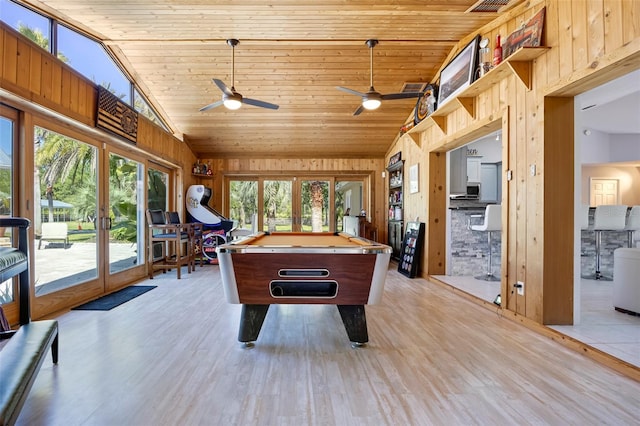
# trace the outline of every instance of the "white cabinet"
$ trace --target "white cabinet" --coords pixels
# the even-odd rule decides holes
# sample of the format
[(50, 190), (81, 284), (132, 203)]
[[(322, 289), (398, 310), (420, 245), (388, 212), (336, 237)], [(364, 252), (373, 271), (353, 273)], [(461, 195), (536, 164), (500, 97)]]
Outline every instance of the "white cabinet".
[(466, 163), (466, 148), (460, 148), (450, 152), (449, 162), (450, 170), (450, 194), (462, 194), (466, 193), (467, 176)]
[(494, 164), (482, 164), (481, 169), (481, 196), (480, 201), (487, 202), (498, 202), (498, 184), (499, 180), (498, 169), (498, 165)]
[(467, 182), (477, 183), (481, 183), (481, 158), (474, 158), (468, 157), (466, 166), (467, 170)]

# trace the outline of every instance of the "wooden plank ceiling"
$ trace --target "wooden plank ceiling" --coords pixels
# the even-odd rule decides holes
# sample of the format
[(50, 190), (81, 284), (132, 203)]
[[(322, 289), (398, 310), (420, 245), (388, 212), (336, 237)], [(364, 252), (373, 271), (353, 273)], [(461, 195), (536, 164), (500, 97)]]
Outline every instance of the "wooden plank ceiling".
[[(369, 89), (369, 51), (364, 41), (373, 37), (381, 42), (373, 49), (374, 88), (382, 94), (400, 92), (405, 82), (431, 82), (456, 42), (497, 17), (497, 13), (464, 13), (478, 0), (397, 0), (383, 3), (372, 0), (326, 0), (319, 2), (296, 0), (95, 0), (44, 0), (26, 2), (102, 40), (122, 63), (178, 137), (190, 145), (193, 151), (203, 158), (273, 158), (382, 158), (415, 105), (415, 99), (385, 101), (379, 109), (352, 116), (361, 101), (359, 97), (338, 91), (335, 86), (344, 86), (364, 93)], [(278, 104), (280, 110), (269, 110), (246, 105), (236, 112), (220, 107), (201, 113), (198, 108), (221, 99), (221, 93), (210, 79), (218, 78), (231, 87), (232, 51), (225, 41), (230, 38), (241, 40), (235, 51), (235, 87), (243, 96)]]

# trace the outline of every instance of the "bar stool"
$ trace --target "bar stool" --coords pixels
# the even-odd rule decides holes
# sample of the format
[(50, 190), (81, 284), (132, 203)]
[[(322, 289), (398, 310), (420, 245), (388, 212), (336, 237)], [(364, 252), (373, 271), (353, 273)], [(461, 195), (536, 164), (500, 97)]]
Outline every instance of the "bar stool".
[(589, 224), (589, 212), (590, 206), (588, 205), (582, 204), (584, 205), (581, 205), (580, 217), (581, 223), (581, 230), (588, 230), (590, 229)]
[[(189, 266), (192, 271), (195, 271), (196, 253), (196, 247), (198, 243), (195, 225), (192, 223), (187, 223), (183, 224), (180, 219), (179, 213), (174, 211), (166, 212), (166, 223), (169, 224), (182, 226), (187, 235), (186, 244), (187, 245), (186, 250), (189, 255)], [(200, 245), (202, 240), (202, 231), (199, 235)], [(184, 240), (184, 235), (181, 236)], [(201, 261), (201, 267), (202, 265), (202, 259)]]
[(621, 231), (625, 229), (625, 222), (627, 209), (627, 205), (601, 205), (596, 207), (594, 218), (595, 243), (596, 257), (596, 263), (595, 274), (591, 279), (611, 281), (611, 278), (605, 276), (600, 272), (601, 249), (601, 240), (603, 231)]
[(628, 248), (633, 248), (633, 241), (634, 231), (640, 231), (640, 204), (632, 207), (627, 218), (626, 225), (624, 229), (628, 232), (628, 245), (627, 243)]
[[(589, 225), (589, 212), (590, 206), (588, 205), (582, 204), (581, 207), (580, 211), (580, 215), (581, 231), (587, 231), (591, 230), (590, 226)], [(581, 256), (585, 256), (584, 248), (585, 247), (581, 247)]]
[(489, 250), (488, 254), (487, 269), (486, 274), (479, 276), (475, 278), (487, 281), (500, 281), (500, 278), (492, 274), (492, 232), (501, 232), (501, 205), (487, 205), (485, 211), (483, 224), (479, 225), (471, 225), (471, 230), (475, 231), (486, 232), (488, 241)]
[[(189, 252), (190, 246), (190, 242), (188, 233), (185, 227), (179, 224), (171, 224), (167, 223), (164, 211), (148, 209), (146, 212), (148, 227), (148, 248), (149, 252), (148, 267), (149, 278), (153, 280), (153, 274), (155, 270), (159, 269), (164, 272), (175, 268), (177, 272), (177, 278), (181, 279), (181, 266), (187, 266), (187, 272), (191, 273), (191, 256)], [(161, 252), (159, 256), (155, 257), (154, 248), (157, 244), (161, 248)], [(185, 243), (187, 247), (186, 253), (183, 254), (182, 247)]]

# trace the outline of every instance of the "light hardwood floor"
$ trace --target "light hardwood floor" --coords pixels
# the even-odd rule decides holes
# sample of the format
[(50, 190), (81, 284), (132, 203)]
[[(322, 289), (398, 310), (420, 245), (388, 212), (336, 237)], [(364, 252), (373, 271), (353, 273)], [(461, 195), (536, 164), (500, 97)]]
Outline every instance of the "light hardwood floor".
[[(613, 282), (581, 279), (581, 288), (580, 306), (581, 312), (580, 324), (563, 326), (549, 326), (550, 328), (640, 368), (640, 317), (616, 311), (613, 307)], [(471, 276), (434, 276), (439, 280), (483, 300), (492, 302), (500, 291), (500, 283), (478, 280)]]
[(370, 341), (367, 347), (352, 350), (335, 306), (293, 305), (272, 306), (254, 349), (244, 349), (236, 340), (241, 306), (225, 303), (217, 266), (205, 266), (177, 281), (173, 272), (142, 283), (159, 287), (110, 311), (70, 311), (57, 316), (60, 323), (60, 364), (53, 366), (49, 358), (43, 365), (17, 423), (22, 425), (343, 425), (594, 424), (637, 425), (640, 418), (640, 383), (620, 374), (545, 337), (424, 279), (409, 279), (397, 273), (391, 265), (381, 305), (366, 306)]

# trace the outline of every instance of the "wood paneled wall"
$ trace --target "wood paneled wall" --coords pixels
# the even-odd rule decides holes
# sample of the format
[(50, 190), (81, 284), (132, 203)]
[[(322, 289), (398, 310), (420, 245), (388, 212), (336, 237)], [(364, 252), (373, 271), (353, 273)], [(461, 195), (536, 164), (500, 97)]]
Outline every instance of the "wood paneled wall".
[[(95, 127), (97, 98), (97, 86), (52, 55), (36, 46), (29, 40), (0, 21), (0, 48), (1, 46), (0, 87), (18, 96), (28, 102), (39, 105), (62, 115), (91, 128)], [(139, 115), (138, 128), (138, 139), (135, 148), (161, 163), (182, 167), (193, 163), (195, 157), (188, 145), (168, 133), (145, 117)], [(104, 131), (104, 142), (127, 147), (128, 142), (123, 142)], [(24, 111), (31, 114), (35, 111)]]
[[(434, 174), (429, 168), (442, 166), (432, 156), (434, 152), (444, 152), (472, 141), (471, 135), (484, 128), (487, 135), (499, 120), (503, 133), (503, 171), (512, 170), (514, 180), (508, 181), (503, 175), (503, 280), (502, 291), (504, 307), (541, 324), (570, 324), (573, 320), (573, 103), (572, 97), (640, 67), (640, 0), (539, 0), (525, 3), (511, 10), (480, 30), (479, 34), (493, 42), (498, 34), (504, 38), (546, 6), (544, 37), (542, 43), (550, 49), (532, 63), (532, 90), (528, 90), (513, 74), (476, 96), (474, 116), (459, 108), (446, 116), (446, 134), (437, 126), (428, 127), (420, 135), (418, 146), (409, 135), (398, 138), (388, 152), (387, 158), (399, 151), (409, 154), (413, 162), (420, 163), (421, 187), (431, 190), (446, 185), (446, 176), (438, 170)], [(425, 193), (411, 194), (405, 191), (405, 217), (428, 216), (427, 227), (432, 226), (432, 216), (446, 217), (444, 202), (425, 199)], [(446, 243), (428, 228), (424, 264), (428, 266), (427, 274), (440, 274), (444, 271), (437, 259), (441, 259)], [(525, 281), (526, 289), (524, 297), (512, 291), (515, 281)], [(465, 46), (477, 32), (460, 41), (457, 50)]]
[[(19, 157), (21, 166), (17, 168), (19, 185), (15, 190), (17, 195), (18, 214), (33, 219), (28, 205), (33, 205), (33, 191), (25, 190), (33, 187), (33, 141), (33, 126), (39, 117), (53, 123), (69, 136), (99, 144), (104, 144), (137, 154), (137, 158), (143, 158), (174, 169), (176, 177), (176, 193), (183, 194), (183, 165), (191, 165), (196, 158), (187, 145), (166, 132), (145, 117), (139, 115), (136, 145), (132, 144), (95, 127), (97, 107), (97, 86), (50, 54), (44, 51), (13, 29), (0, 22), (0, 101), (23, 112), (20, 135), (22, 146)], [(32, 299), (32, 315), (37, 318), (56, 310), (65, 308), (113, 290), (107, 282), (105, 286), (97, 282)], [(146, 276), (145, 268), (135, 268), (127, 272), (124, 281), (133, 282)], [(181, 211), (184, 199), (180, 195), (175, 206)], [(17, 309), (8, 312), (17, 318)], [(188, 185), (192, 177), (189, 173), (186, 177)]]

